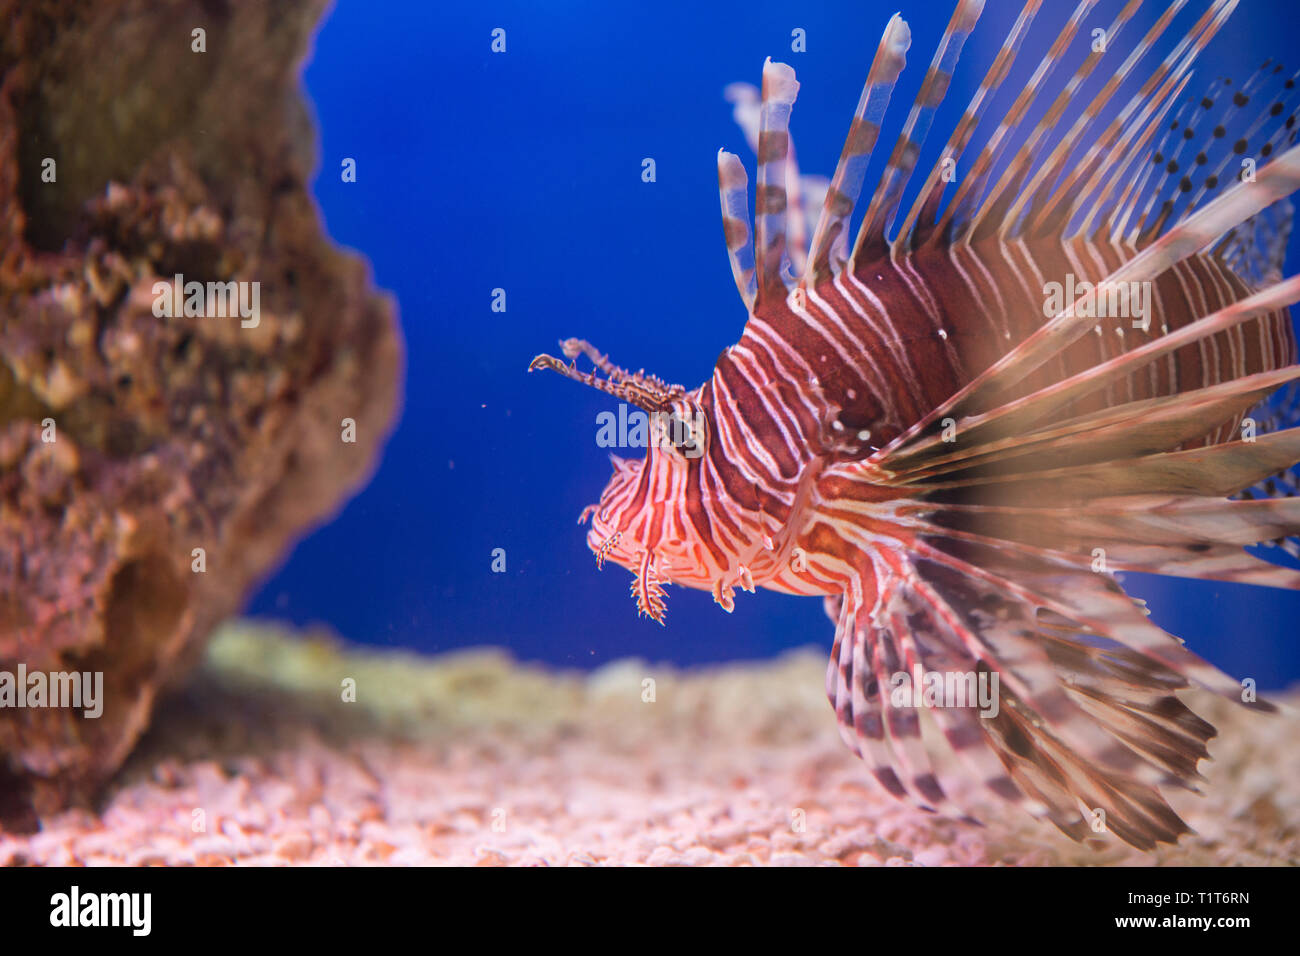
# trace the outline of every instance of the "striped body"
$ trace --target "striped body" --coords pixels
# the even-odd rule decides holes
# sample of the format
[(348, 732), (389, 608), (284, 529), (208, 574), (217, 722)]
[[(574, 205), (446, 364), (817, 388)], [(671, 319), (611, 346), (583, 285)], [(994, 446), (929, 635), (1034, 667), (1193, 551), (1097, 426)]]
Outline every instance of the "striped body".
[[(1214, 0), (1123, 106), (1112, 103), (1123, 77), (1154, 50), (1186, 0), (1174, 1), (1070, 127), (1065, 109), (1102, 57), (1088, 52), (1017, 154), (998, 165), (1008, 141), (1079, 34), (1094, 3), (1084, 0), (967, 170), (961, 164), (990, 98), (1004, 80), (1040, 3), (1030, 0), (895, 235), (902, 195), (982, 2), (960, 0), (850, 247), (848, 229), (911, 34), (897, 16), (886, 27), (833, 179), (800, 189), (788, 128), (797, 86), (789, 66), (767, 63), (759, 109), (736, 110), (758, 152), (756, 216), (749, 230), (746, 174), (737, 156), (719, 154), (720, 199), (732, 271), (750, 315), (740, 340), (721, 354), (710, 380), (692, 391), (619, 368), (581, 340), (563, 342), (566, 362), (543, 355), (534, 361), (670, 420), (702, 422), (696, 445), (653, 440), (644, 461), (615, 460), (615, 475), (587, 516), (596, 559), (630, 568), (638, 610), (663, 623), (667, 583), (707, 589), (729, 611), (738, 587), (823, 596), (837, 630), (826, 685), (844, 737), (884, 788), (927, 809), (965, 818), (958, 780), (930, 758), (940, 737), (973, 781), (1080, 838), (1103, 831), (1145, 848), (1186, 831), (1158, 788), (1193, 785), (1212, 728), (1183, 705), (1176, 691), (1195, 683), (1261, 708), (1233, 682), (1152, 624), (1112, 576), (1124, 569), (1288, 587), (1300, 587), (1300, 574), (1252, 558), (1241, 546), (1276, 540), (1293, 544), (1300, 527), (1300, 499), (1263, 482), (1300, 462), (1300, 429), (1255, 436), (1259, 403), (1300, 377), (1288, 305), (1300, 297), (1300, 279), (1279, 280), (1292, 192), (1300, 185), (1291, 80), (1269, 63), (1235, 91), (1223, 79), (1202, 98), (1184, 98), (1192, 61), (1232, 13), (1236, 0)], [(925, 712), (891, 701), (890, 682), (913, 670), (999, 676), (1002, 707), (992, 714), (939, 705)], [(1083, 288), (1129, 289), (1144, 315), (1096, 315)], [(1254, 96), (1267, 96), (1257, 120), (1236, 143), (1225, 138)], [(803, 229), (799, 196), (826, 194), (813, 229)], [(1226, 171), (1249, 148), (1262, 164), (1237, 183)], [(1107, 33), (1112, 43), (1142, 4), (1129, 0)], [(584, 353), (596, 371), (576, 370)]]
[[(651, 449), (648, 466), (626, 461), (595, 512), (589, 540), (595, 552), (617, 532), (622, 538), (606, 555), (620, 565), (634, 568), (648, 548), (659, 553), (662, 581), (711, 590), (727, 605), (733, 588), (756, 584), (799, 595), (842, 593), (845, 578), (819, 559), (829, 549), (841, 560), (853, 547), (831, 542), (824, 531), (790, 524), (802, 486), (834, 464), (868, 458), (872, 448), (882, 447), (1042, 325), (1043, 286), (1070, 273), (1097, 281), (1130, 256), (1097, 244), (1006, 244), (991, 239), (984, 248), (931, 249), (900, 264), (887, 259), (822, 281), (768, 316), (752, 316), (740, 341), (720, 356), (711, 380), (691, 394), (715, 437), (702, 460)], [(1293, 364), (1296, 344), (1288, 313), (1278, 310), (1185, 347), (1074, 404), (1071, 414), (1202, 387)], [(1196, 256), (1177, 264), (1156, 282), (1152, 330), (1176, 329), (1248, 295), (1246, 284), (1213, 257)], [(1045, 384), (1104, 361), (1153, 338), (1130, 323), (1110, 323), (1083, 337), (1028, 383)], [(1221, 442), (1237, 430), (1237, 417), (1189, 444)], [(789, 560), (795, 546), (808, 555), (808, 570), (795, 572)], [(885, 502), (907, 497), (905, 492), (882, 485), (876, 494)], [(833, 501), (835, 493), (810, 482), (820, 501)], [(811, 524), (805, 499), (803, 525)], [(767, 537), (775, 546), (754, 548)]]

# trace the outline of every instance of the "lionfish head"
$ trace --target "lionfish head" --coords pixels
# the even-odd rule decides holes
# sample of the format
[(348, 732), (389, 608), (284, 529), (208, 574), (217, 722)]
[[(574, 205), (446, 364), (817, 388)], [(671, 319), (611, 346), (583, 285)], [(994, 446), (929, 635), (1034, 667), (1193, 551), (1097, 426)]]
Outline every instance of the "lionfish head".
[[(635, 575), (631, 590), (639, 612), (663, 624), (665, 609), (664, 584), (677, 583), (709, 588), (712, 576), (707, 565), (707, 552), (694, 527), (682, 511), (686, 475), (704, 456), (711, 430), (699, 388), (692, 392), (641, 371), (632, 374), (610, 362), (607, 357), (583, 340), (571, 339), (560, 342), (565, 359), (539, 354), (529, 366), (529, 371), (546, 368), (609, 394), (644, 411), (645, 457), (639, 460), (610, 455), (614, 471), (597, 504), (587, 506), (578, 521), (590, 520), (588, 543), (600, 568), (608, 561), (629, 569)], [(584, 354), (595, 368), (588, 373), (578, 369), (576, 359)]]

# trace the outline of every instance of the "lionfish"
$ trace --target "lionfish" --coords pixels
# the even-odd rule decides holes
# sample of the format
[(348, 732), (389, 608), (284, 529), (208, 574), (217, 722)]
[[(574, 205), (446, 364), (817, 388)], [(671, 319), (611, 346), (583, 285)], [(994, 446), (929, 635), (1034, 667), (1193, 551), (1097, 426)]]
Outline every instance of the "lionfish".
[[(1143, 0), (1129, 0), (1091, 49), (1035, 124), (1027, 121), (1095, 3), (1083, 0), (979, 152), (970, 158), (975, 129), (1009, 71), (1042, 0), (1028, 0), (897, 231), (901, 200), (964, 45), (982, 12), (982, 0), (959, 0), (849, 248), (848, 234), (892, 91), (904, 65), (911, 31), (897, 15), (886, 25), (814, 229), (806, 229), (788, 127), (798, 85), (791, 67), (767, 60), (756, 104), (757, 204), (751, 233), (742, 160), (720, 150), (718, 170), (726, 247), (749, 320), (704, 384), (692, 390), (618, 367), (585, 340), (561, 342), (564, 359), (540, 354), (529, 369), (549, 368), (640, 408), (661, 424), (642, 461), (620, 459), (590, 518), (589, 545), (598, 558), (630, 568), (638, 611), (662, 623), (668, 582), (705, 589), (730, 612), (736, 587), (821, 596), (836, 628), (826, 685), (842, 735), (886, 792), (944, 816), (971, 820), (954, 795), (980, 786), (1081, 840), (1103, 829), (1143, 850), (1190, 832), (1160, 788), (1195, 789), (1214, 729), (1177, 696), (1195, 684), (1259, 710), (1273, 709), (1161, 629), (1115, 579), (1119, 570), (1297, 588), (1300, 573), (1255, 557), (1244, 547), (1273, 542), (1295, 554), (1300, 513), (1293, 468), (1300, 459), (1295, 341), (1288, 306), (1300, 297), (1300, 276), (1281, 280), (1293, 191), (1300, 187), (1293, 77), (1268, 62), (1244, 85), (1222, 77), (1201, 96), (1185, 97), (1193, 63), (1236, 7), (1236, 0), (1214, 0), (1125, 103), (1115, 95), (1187, 3), (1173, 0), (1117, 67), (1117, 44)], [(997, 674), (1001, 704), (992, 718), (968, 707), (893, 706), (891, 674), (921, 672)], [(1104, 62), (1107, 80), (1067, 127), (1066, 115), (1089, 76)], [(1144, 317), (1116, 317), (1114, 289), (1149, 295)], [(1070, 292), (1054, 305), (1048, 288)]]

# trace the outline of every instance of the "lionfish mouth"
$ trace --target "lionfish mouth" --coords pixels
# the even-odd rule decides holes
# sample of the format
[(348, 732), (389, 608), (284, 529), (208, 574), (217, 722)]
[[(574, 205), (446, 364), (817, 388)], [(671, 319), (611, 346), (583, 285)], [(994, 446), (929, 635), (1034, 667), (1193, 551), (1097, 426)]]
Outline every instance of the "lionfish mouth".
[[(666, 594), (664, 587), (670, 582), (671, 560), (654, 546), (641, 546), (629, 540), (629, 548), (619, 549), (626, 537), (621, 530), (611, 530), (597, 543), (589, 538), (589, 545), (593, 550), (598, 571), (603, 569), (606, 562), (612, 559), (628, 568), (634, 574), (630, 590), (639, 616), (645, 616), (663, 626), (666, 622)], [(578, 519), (580, 524), (592, 513), (598, 509), (599, 505), (589, 505)], [(594, 527), (590, 533), (593, 538), (601, 533)]]
[[(711, 381), (712, 454), (688, 466), (668, 455), (647, 456), (637, 487), (618, 497), (619, 528), (592, 523), (598, 565), (613, 557), (633, 569), (637, 610), (663, 622), (664, 541), (686, 540), (706, 556), (716, 600), (729, 608), (733, 579), (752, 587), (751, 558), (761, 562), (759, 583), (791, 593), (824, 595), (836, 632), (825, 685), (843, 736), (887, 793), (955, 818), (971, 817), (956, 797), (969, 779), (1080, 840), (1115, 838), (1146, 850), (1188, 832), (1161, 788), (1195, 788), (1213, 729), (1177, 696), (1194, 684), (1261, 710), (1269, 707), (1157, 626), (1121, 588), (1116, 570), (1300, 589), (1300, 572), (1258, 559), (1244, 548), (1269, 541), (1300, 555), (1300, 406), (1291, 305), (1300, 299), (1300, 277), (1281, 278), (1292, 214), (1287, 197), (1300, 188), (1296, 80), (1269, 61), (1242, 85), (1224, 77), (1188, 98), (1193, 63), (1238, 4), (1213, 0), (1133, 93), (1130, 81), (1188, 1), (1169, 3), (1116, 70), (1117, 45), (1143, 3), (1129, 0), (1106, 30), (1080, 31), (1094, 3), (1082, 1), (984, 143), (972, 148), (988, 107), (1006, 81), (1042, 0), (1028, 0), (897, 229), (904, 196), (983, 0), (958, 1), (876, 187), (860, 210), (864, 181), (912, 35), (899, 15), (886, 24), (833, 178), (820, 185), (798, 174), (788, 126), (798, 86), (790, 66), (767, 61), (761, 91), (727, 91), (758, 160), (755, 217), (749, 218), (748, 178), (739, 156), (720, 150), (718, 170), (725, 240), (734, 279), (749, 316), (740, 342), (719, 356)], [(642, 372), (628, 374), (583, 340), (531, 363), (656, 413), (686, 393)], [(926, 735), (916, 709), (889, 694), (912, 671), (955, 677), (991, 673), (1002, 702), (985, 713), (957, 704), (927, 702)], [(1099, 311), (1112, 289), (1137, 289), (1141, 316)], [(822, 443), (820, 409), (841, 409), (836, 425), (859, 441)], [(1039, 109), (1056, 69), (1075, 52), (1079, 63), (1049, 105)], [(1091, 74), (1102, 64), (1109, 80), (1079, 104)], [(652, 522), (631, 522), (626, 502), (655, 509)], [(805, 198), (824, 195), (815, 224), (804, 220)], [(959, 759), (933, 761), (936, 745)], [(596, 371), (577, 371), (584, 354)]]

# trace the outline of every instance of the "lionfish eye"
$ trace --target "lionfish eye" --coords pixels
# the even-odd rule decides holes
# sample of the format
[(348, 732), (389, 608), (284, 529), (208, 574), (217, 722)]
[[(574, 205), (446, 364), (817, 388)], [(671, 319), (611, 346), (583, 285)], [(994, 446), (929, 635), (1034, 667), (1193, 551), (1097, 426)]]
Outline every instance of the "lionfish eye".
[(703, 435), (699, 415), (687, 415), (675, 409), (660, 416), (660, 446), (689, 457), (695, 457), (702, 452)]

